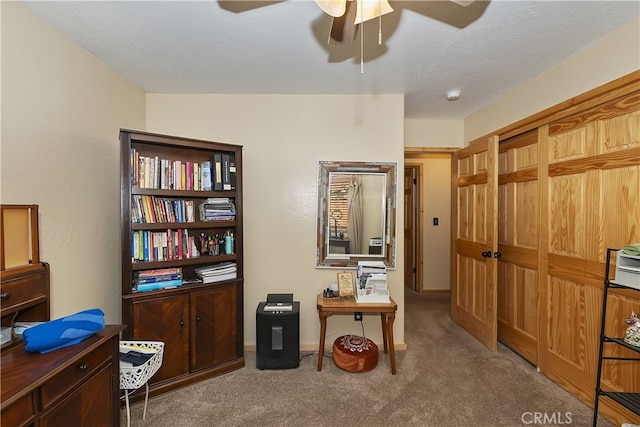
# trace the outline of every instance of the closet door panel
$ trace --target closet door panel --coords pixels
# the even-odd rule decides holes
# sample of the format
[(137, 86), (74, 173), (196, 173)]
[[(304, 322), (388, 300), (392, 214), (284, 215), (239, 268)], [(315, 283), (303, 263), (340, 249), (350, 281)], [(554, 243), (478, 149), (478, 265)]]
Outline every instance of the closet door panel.
[(538, 150), (537, 130), (534, 130), (500, 142), (498, 190), (499, 198), (499, 232), (498, 236), (500, 256), (498, 266), (498, 339), (503, 343), (534, 364), (537, 364), (538, 306), (538, 255), (539, 225)]
[(479, 141), (471, 146), (457, 152), (453, 160), (452, 176), (454, 197), (452, 209), (455, 238), (452, 247), (452, 291), (451, 306), (452, 318), (462, 327), (493, 351), (497, 349), (497, 261), (493, 254), (497, 251), (497, 170), (498, 140), (496, 136), (484, 141)]
[[(541, 277), (540, 370), (589, 405), (593, 404), (595, 383), (605, 255), (607, 247), (619, 247), (640, 241), (640, 126), (640, 97), (635, 93), (592, 108), (548, 126), (548, 166), (545, 192), (547, 245), (541, 258), (546, 259), (545, 277)], [(638, 367), (630, 368), (627, 362), (606, 362), (602, 379), (614, 388), (627, 391), (638, 391)], [(622, 293), (612, 297), (616, 301), (609, 314), (617, 323), (606, 326), (619, 335), (624, 317), (628, 317), (632, 308), (640, 304), (637, 296)], [(602, 411), (616, 419), (624, 410), (605, 399)]]

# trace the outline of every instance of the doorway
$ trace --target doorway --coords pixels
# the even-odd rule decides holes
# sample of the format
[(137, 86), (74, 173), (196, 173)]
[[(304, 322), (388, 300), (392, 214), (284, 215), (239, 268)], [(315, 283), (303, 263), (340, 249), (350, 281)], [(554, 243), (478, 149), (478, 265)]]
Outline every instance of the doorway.
[(450, 251), (451, 239), (451, 166), (452, 154), (458, 149), (452, 148), (423, 148), (405, 148), (404, 181), (404, 260), (404, 278), (405, 288), (422, 293), (450, 293), (451, 265)]
[(420, 290), (418, 276), (419, 269), (418, 260), (422, 258), (418, 255), (421, 251), (421, 244), (422, 234), (418, 231), (421, 228), (419, 210), (419, 206), (422, 200), (420, 196), (421, 176), (421, 172), (422, 164), (417, 164), (405, 163), (404, 170), (404, 252), (405, 256), (404, 269), (404, 285), (411, 290), (419, 292)]

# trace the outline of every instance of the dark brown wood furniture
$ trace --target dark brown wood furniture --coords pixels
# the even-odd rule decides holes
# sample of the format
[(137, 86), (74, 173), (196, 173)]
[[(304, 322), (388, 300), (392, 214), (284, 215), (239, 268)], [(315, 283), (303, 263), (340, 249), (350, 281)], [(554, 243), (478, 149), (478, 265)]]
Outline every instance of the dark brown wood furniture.
[[(50, 268), (48, 263), (42, 262), (23, 268), (0, 272), (0, 287), (1, 291), (0, 312), (3, 328), (13, 328), (15, 321), (45, 321), (50, 320), (50, 310), (49, 306), (50, 294)], [(3, 349), (15, 344), (19, 341), (13, 336), (12, 340), (2, 345)]]
[(1, 245), (0, 290), (0, 321), (5, 333), (11, 337), (10, 341), (2, 344), (2, 350), (20, 342), (13, 333), (13, 326), (16, 321), (45, 321), (50, 320), (50, 269), (48, 264), (39, 260), (39, 252), (38, 205), (31, 204), (19, 205), (12, 205), (2, 204), (0, 210)]
[(381, 316), (384, 348), (384, 352), (389, 354), (392, 374), (396, 374), (395, 355), (393, 336), (393, 325), (397, 308), (397, 304), (390, 298), (390, 303), (357, 303), (353, 297), (335, 298), (323, 298), (322, 294), (318, 294), (317, 299), (317, 308), (321, 326), (317, 370), (321, 372), (324, 353), (327, 318), (334, 314), (340, 314), (360, 312), (365, 313), (379, 313)]
[[(211, 377), (244, 367), (243, 329), (243, 258), (242, 201), (242, 146), (126, 130), (120, 130), (121, 152), (122, 262), (122, 321), (128, 326), (123, 339), (137, 341), (160, 341), (165, 343), (163, 365), (148, 383), (151, 396)], [(217, 155), (230, 155), (235, 161), (235, 188), (226, 190), (176, 189), (161, 185), (147, 186), (136, 182), (135, 166), (132, 161), (132, 149), (140, 157), (201, 165), (208, 161), (214, 162)], [(179, 229), (190, 237), (232, 233), (235, 239), (233, 253), (221, 255), (202, 254), (197, 257), (156, 261), (133, 260), (132, 237), (135, 232), (165, 232)], [(238, 278), (214, 283), (189, 283), (175, 288), (136, 292), (133, 286), (136, 272), (173, 267), (181, 267), (184, 280), (197, 279), (195, 268), (216, 264), (223, 262), (236, 262)], [(193, 203), (195, 210), (195, 222), (179, 222), (160, 220), (142, 223), (132, 221), (133, 198), (148, 196)], [(228, 198), (235, 203), (235, 220), (200, 221), (199, 208), (209, 198)], [(145, 397), (142, 391), (131, 396), (134, 401)]]
[(94, 427), (119, 425), (119, 363), (118, 359), (119, 333), (125, 327), (118, 325), (108, 325), (101, 331), (80, 343), (44, 354), (26, 352), (23, 341), (3, 351), (1, 357), (1, 422), (3, 426), (41, 426), (54, 427), (79, 426)]
[[(20, 336), (12, 335), (12, 340), (2, 345), (0, 365), (0, 399), (1, 403), (0, 424), (4, 426), (44, 426), (48, 427), (85, 426), (119, 426), (119, 334), (125, 327), (120, 325), (110, 325), (98, 333), (80, 343), (44, 354), (27, 352)], [(38, 205), (2, 205), (2, 258), (0, 312), (3, 327), (13, 328), (16, 321), (50, 321), (50, 265), (39, 260)]]

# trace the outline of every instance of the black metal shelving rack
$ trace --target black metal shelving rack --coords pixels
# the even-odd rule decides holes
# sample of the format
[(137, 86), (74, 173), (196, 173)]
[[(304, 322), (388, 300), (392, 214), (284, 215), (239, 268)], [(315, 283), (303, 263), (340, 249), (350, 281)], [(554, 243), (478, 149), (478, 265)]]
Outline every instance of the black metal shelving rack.
[(629, 358), (621, 357), (603, 356), (604, 346), (605, 343), (612, 343), (622, 346), (635, 352), (640, 354), (640, 348), (627, 343), (621, 338), (608, 337), (605, 333), (605, 329), (607, 305), (608, 292), (610, 288), (629, 289), (639, 291), (637, 289), (609, 280), (611, 260), (611, 254), (618, 251), (618, 249), (607, 248), (603, 294), (602, 311), (599, 350), (598, 365), (595, 394), (594, 412), (593, 419), (593, 427), (597, 427), (599, 401), (601, 396), (605, 396), (625, 407), (629, 409), (636, 414), (640, 415), (640, 393), (630, 392), (617, 392), (602, 390), (601, 385), (602, 366), (603, 360), (623, 360), (640, 361), (640, 358)]

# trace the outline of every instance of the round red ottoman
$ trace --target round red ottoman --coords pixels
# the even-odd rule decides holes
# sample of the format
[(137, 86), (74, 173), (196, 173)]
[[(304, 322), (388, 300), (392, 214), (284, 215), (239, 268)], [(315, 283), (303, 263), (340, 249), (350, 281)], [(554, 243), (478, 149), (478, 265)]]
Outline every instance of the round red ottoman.
[(370, 340), (364, 337), (353, 335), (345, 335), (337, 338), (333, 345), (332, 359), (338, 367), (349, 372), (367, 372), (375, 368), (378, 362), (378, 346)]

